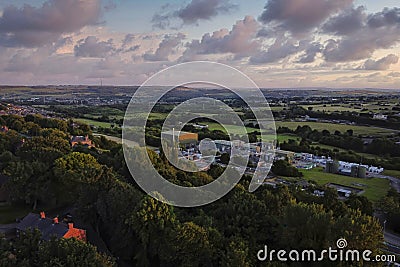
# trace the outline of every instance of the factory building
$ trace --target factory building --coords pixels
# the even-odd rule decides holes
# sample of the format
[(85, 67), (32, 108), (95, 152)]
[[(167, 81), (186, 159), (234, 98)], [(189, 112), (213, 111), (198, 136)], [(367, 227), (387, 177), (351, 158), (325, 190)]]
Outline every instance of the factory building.
[(179, 143), (180, 145), (187, 146), (193, 146), (197, 145), (198, 141), (198, 134), (196, 133), (192, 133), (188, 132), (171, 130), (172, 131), (166, 131), (161, 134), (162, 139), (172, 143)]

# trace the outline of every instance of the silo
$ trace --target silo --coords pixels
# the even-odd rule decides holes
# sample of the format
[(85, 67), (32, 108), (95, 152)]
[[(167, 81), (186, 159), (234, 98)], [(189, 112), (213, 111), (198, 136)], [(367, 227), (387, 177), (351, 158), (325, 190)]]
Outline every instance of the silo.
[(337, 160), (333, 161), (332, 170), (332, 172), (330, 172), (335, 174), (339, 172), (339, 166), (340, 166), (338, 161)]
[(366, 167), (362, 166), (359, 166), (358, 169), (358, 177), (361, 178), (366, 178)]
[(326, 161), (325, 172), (328, 173), (332, 173), (333, 165), (333, 161)]
[(352, 165), (351, 168), (351, 176), (354, 177), (358, 177), (358, 172), (359, 166), (357, 165)]

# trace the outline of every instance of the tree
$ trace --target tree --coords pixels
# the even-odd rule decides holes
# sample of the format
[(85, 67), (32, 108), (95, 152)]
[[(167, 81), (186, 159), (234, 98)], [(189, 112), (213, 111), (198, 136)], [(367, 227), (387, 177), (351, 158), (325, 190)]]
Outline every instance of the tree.
[(280, 220), (279, 234), (279, 245), (288, 249), (294, 248), (298, 250), (301, 249), (308, 249), (312, 248), (316, 250), (322, 250), (336, 243), (336, 236), (333, 236), (332, 229), (334, 224), (333, 213), (325, 211), (322, 205), (299, 203), (292, 203), (285, 208), (283, 216)]
[(220, 158), (221, 163), (226, 165), (229, 164), (230, 156), (228, 153), (223, 153)]
[(25, 204), (32, 205), (32, 209), (36, 209), (38, 201), (48, 201), (52, 197), (52, 193), (49, 189), (51, 186), (51, 182), (47, 165), (38, 161), (29, 162), (25, 161), (16, 161), (9, 163), (4, 172), (11, 177), (11, 180), (6, 184), (11, 202), (17, 203), (21, 202)]
[(249, 247), (247, 243), (243, 240), (239, 238), (234, 238), (231, 242), (230, 240), (227, 250), (226, 254), (226, 258), (223, 262), (224, 266), (240, 267), (248, 267), (252, 266), (252, 265), (250, 261), (249, 251)]
[(19, 236), (12, 241), (1, 239), (0, 244), (0, 266), (8, 267), (17, 266), (30, 266), (37, 267), (42, 266), (46, 267), (57, 266), (99, 266), (108, 267), (115, 266), (115, 263), (113, 259), (107, 256), (98, 253), (94, 246), (74, 238), (68, 239), (63, 238), (46, 241), (41, 239), (41, 233), (37, 230), (31, 230), (26, 232), (21, 232)]
[(302, 175), (302, 173), (298, 171), (298, 169), (287, 162), (288, 161), (282, 160), (278, 160), (276, 161), (275, 161), (271, 169), (271, 170), (274, 174), (283, 176), (292, 177), (301, 177)]
[(61, 181), (72, 181), (76, 183), (86, 183), (88, 184), (97, 182), (99, 178), (99, 174), (101, 173), (101, 166), (94, 157), (88, 154), (78, 152), (74, 152), (56, 160), (54, 164), (55, 165), (54, 170), (55, 173), (60, 180)]
[(346, 200), (346, 204), (351, 208), (353, 209), (362, 211), (364, 214), (372, 216), (373, 214), (373, 206), (371, 202), (365, 197), (363, 196), (359, 196), (354, 194), (350, 194), (352, 195)]
[(146, 264), (152, 262), (142, 258), (145, 257), (154, 261), (158, 261), (159, 257), (167, 261), (171, 256), (171, 245), (168, 241), (168, 233), (172, 234), (170, 230), (174, 227), (175, 221), (175, 215), (172, 207), (149, 196), (145, 195), (137, 208), (135, 213), (133, 213), (127, 221), (128, 225), (133, 228), (138, 235), (144, 250), (140, 251), (137, 257), (137, 260), (140, 255), (142, 264)]
[(177, 236), (175, 241), (176, 251), (176, 259), (180, 266), (210, 266), (210, 258), (212, 258), (212, 251), (207, 230), (200, 226), (199, 226), (192, 222), (187, 222), (182, 225), (178, 226), (177, 232)]

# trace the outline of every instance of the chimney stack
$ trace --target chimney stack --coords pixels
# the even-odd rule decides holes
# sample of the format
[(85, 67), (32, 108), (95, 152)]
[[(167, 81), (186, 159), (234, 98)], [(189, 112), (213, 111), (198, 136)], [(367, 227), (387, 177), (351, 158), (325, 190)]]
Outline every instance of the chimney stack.
[(40, 217), (41, 219), (45, 219), (45, 212), (43, 211), (40, 212)]
[(58, 218), (59, 217), (55, 217), (53, 220), (54, 225), (55, 224), (58, 224), (59, 223)]

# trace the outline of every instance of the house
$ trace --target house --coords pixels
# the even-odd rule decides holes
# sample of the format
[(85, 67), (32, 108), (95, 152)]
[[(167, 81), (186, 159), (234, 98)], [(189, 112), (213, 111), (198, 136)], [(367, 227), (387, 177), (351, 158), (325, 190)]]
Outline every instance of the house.
[(71, 146), (73, 147), (79, 144), (84, 146), (91, 147), (95, 147), (95, 144), (89, 139), (88, 135), (84, 136), (72, 136), (70, 142)]
[(17, 233), (22, 231), (23, 233), (29, 229), (37, 229), (41, 232), (43, 240), (50, 240), (53, 236), (57, 238), (75, 238), (86, 242), (86, 230), (75, 228), (73, 223), (69, 223), (59, 222), (58, 216), (52, 219), (46, 217), (44, 212), (40, 212), (40, 214), (30, 213), (26, 216), (16, 225), (16, 229)]
[(10, 178), (11, 177), (6, 176), (2, 174), (0, 174), (0, 203), (5, 202), (8, 200), (8, 195), (9, 197), (8, 190), (6, 190), (5, 185)]

